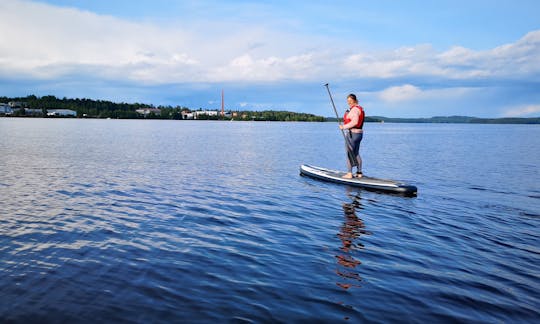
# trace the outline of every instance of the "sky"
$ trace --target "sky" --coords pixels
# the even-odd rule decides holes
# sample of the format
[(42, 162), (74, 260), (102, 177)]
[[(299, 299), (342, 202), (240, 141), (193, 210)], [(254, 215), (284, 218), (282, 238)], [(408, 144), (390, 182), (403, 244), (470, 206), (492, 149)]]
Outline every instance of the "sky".
[(540, 117), (540, 1), (532, 0), (372, 1), (363, 0), (351, 1), (257, 1), (89, 0), (0, 0), (0, 96), (16, 97), (29, 95), (92, 99), (209, 109), (219, 109), (222, 89), (225, 94), (225, 108), (232, 110), (286, 110), (332, 117), (334, 113), (324, 84), (328, 82), (339, 111), (346, 109), (346, 94), (355, 93), (368, 116), (405, 117), (423, 117), (459, 115), (481, 117)]

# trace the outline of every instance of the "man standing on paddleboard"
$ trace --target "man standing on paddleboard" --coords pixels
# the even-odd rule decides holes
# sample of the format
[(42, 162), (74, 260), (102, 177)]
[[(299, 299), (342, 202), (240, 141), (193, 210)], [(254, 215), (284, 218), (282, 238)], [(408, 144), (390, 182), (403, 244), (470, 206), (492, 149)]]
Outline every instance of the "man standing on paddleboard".
[(348, 156), (352, 155), (354, 158), (351, 162), (351, 158), (347, 158), (348, 173), (342, 177), (349, 179), (353, 178), (352, 170), (355, 165), (357, 168), (357, 172), (355, 176), (359, 178), (362, 177), (362, 160), (359, 154), (360, 143), (363, 137), (363, 127), (365, 114), (363, 108), (359, 105), (355, 94), (349, 94), (347, 97), (347, 102), (350, 108), (350, 109), (346, 111), (343, 120), (343, 125), (339, 125), (340, 129), (345, 130), (349, 130), (349, 136), (347, 136), (347, 142), (346, 149), (351, 152)]

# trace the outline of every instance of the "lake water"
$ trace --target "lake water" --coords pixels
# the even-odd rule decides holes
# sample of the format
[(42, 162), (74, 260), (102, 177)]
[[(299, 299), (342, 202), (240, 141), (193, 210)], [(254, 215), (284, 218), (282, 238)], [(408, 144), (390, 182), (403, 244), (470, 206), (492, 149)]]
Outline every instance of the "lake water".
[(331, 322), (441, 322), (532, 322), (540, 318), (540, 125), (367, 124), (361, 150), (366, 175), (406, 181), (418, 186), (418, 197), (412, 198), (360, 190), (299, 176), (299, 166), (303, 163), (344, 170), (345, 160), (343, 140), (335, 123), (294, 123), (50, 119), (0, 118), (0, 321), (29, 322), (298, 322), (304, 320)]

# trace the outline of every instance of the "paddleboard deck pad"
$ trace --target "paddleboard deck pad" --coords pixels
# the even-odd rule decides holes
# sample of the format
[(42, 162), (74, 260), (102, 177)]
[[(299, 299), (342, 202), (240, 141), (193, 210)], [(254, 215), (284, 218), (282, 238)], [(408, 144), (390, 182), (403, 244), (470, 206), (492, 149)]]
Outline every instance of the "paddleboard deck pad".
[(408, 184), (398, 181), (381, 179), (365, 176), (358, 178), (346, 179), (342, 177), (347, 173), (345, 172), (307, 165), (301, 165), (300, 170), (300, 174), (313, 178), (362, 188), (370, 190), (389, 192), (411, 196), (417, 196), (417, 187), (413, 185)]

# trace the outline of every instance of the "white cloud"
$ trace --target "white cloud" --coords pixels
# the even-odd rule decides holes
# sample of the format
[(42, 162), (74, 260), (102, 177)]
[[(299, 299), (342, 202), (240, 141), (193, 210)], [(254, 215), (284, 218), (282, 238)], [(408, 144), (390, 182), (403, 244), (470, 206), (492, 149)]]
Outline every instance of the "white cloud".
[(502, 116), (505, 117), (539, 117), (540, 115), (540, 105), (525, 105), (523, 106), (519, 106), (507, 109), (503, 114)]
[[(109, 80), (126, 80), (148, 84), (240, 81), (310, 81), (373, 78), (381, 79), (406, 78), (413, 82), (417, 77), (468, 81), (488, 78), (540, 80), (540, 31), (533, 31), (514, 43), (504, 45), (485, 51), (476, 51), (458, 46), (439, 53), (430, 44), (402, 47), (389, 51), (367, 52), (351, 47), (346, 40), (326, 40), (322, 44), (320, 38), (271, 29), (268, 25), (244, 22), (242, 26), (218, 21), (185, 26), (181, 24), (161, 26), (146, 22), (130, 21), (71, 8), (66, 8), (26, 1), (0, 1), (0, 31), (0, 44), (0, 75), (45, 79), (84, 75)], [(408, 83), (381, 91), (380, 96), (385, 101), (400, 101), (430, 94)]]
[(189, 56), (188, 40), (190, 35), (177, 30), (170, 30), (165, 33), (158, 27), (148, 24), (129, 22), (112, 17), (99, 15), (74, 9), (55, 7), (43, 4), (19, 1), (3, 1), (0, 5), (0, 30), (9, 30), (10, 33), (0, 33), (0, 71), (24, 74), (40, 78), (52, 78), (87, 67), (92, 67), (97, 75), (115, 78), (124, 77), (145, 80), (151, 78), (151, 73), (168, 68), (179, 68), (196, 64), (197, 60)]
[(476, 51), (459, 46), (453, 47), (447, 51), (438, 54), (429, 44), (424, 44), (413, 47), (405, 47), (386, 52), (352, 54), (344, 59), (344, 65), (349, 71), (351, 76), (385, 78), (427, 76), (466, 80), (491, 77), (509, 78), (513, 79), (530, 78), (540, 79), (540, 30), (529, 33), (515, 43), (502, 45), (487, 51)]
[[(142, 22), (135, 22), (79, 10), (31, 2), (14, 0), (0, 2), (0, 30), (10, 30), (10, 33), (0, 33), (0, 75), (19, 75), (35, 78), (50, 79), (72, 74), (76, 75), (92, 69), (92, 77), (128, 80), (151, 83), (246, 81), (272, 81), (286, 79), (305, 79), (313, 75), (315, 63), (310, 53), (302, 53), (312, 40), (301, 40), (293, 35), (281, 34), (256, 26), (241, 29), (234, 25), (216, 26), (216, 21), (205, 28), (181, 25), (159, 26)], [(214, 32), (220, 28), (229, 32)], [(271, 44), (260, 41), (276, 40)]]
[(445, 64), (454, 75), (463, 78), (480, 76), (485, 77), (496, 77), (516, 79), (535, 78), (538, 80), (540, 75), (540, 30), (529, 33), (514, 43), (502, 45), (487, 51), (474, 51), (459, 47), (454, 48), (444, 53), (439, 56), (441, 63)]
[(283, 58), (276, 56), (271, 56), (260, 58), (255, 58), (249, 54), (245, 54), (232, 59), (228, 64), (221, 67), (217, 67), (214, 72), (210, 81), (235, 81), (239, 80), (246, 81), (274, 81), (290, 79), (297, 80), (308, 80), (312, 78), (315, 70), (314, 66), (315, 64), (312, 54), (295, 55)]
[(433, 58), (436, 54), (435, 50), (428, 44), (423, 44), (413, 47), (403, 47), (387, 52), (365, 53), (358, 53), (350, 55), (344, 59), (344, 66), (348, 72), (352, 77), (364, 77), (387, 78), (401, 77), (408, 75), (437, 75), (442, 74), (441, 69), (433, 62)]
[(423, 93), (418, 87), (408, 84), (401, 86), (396, 86), (388, 88), (384, 90), (379, 93), (379, 98), (384, 101), (389, 102), (405, 101), (419, 98), (417, 97)]
[(429, 100), (458, 100), (469, 96), (473, 96), (484, 90), (480, 88), (454, 87), (448, 88), (422, 89), (419, 87), (409, 84), (389, 87), (381, 91), (375, 93), (375, 97), (380, 100), (387, 103), (419, 102)]

